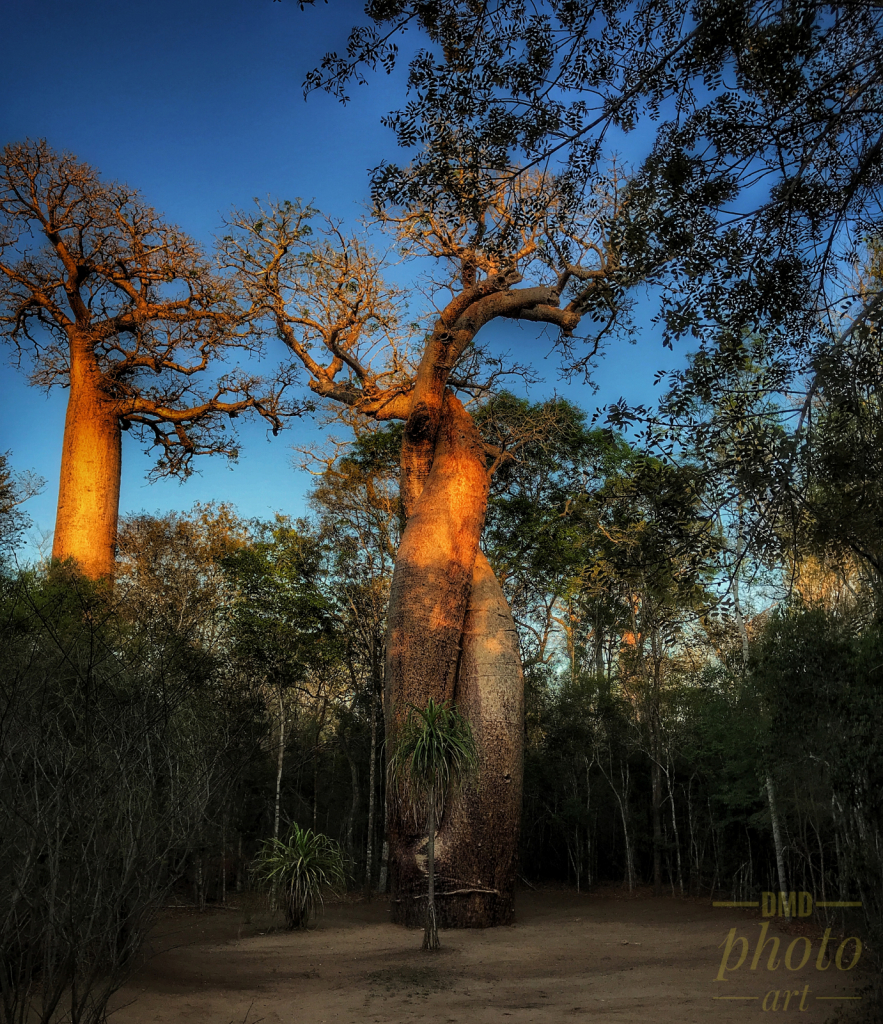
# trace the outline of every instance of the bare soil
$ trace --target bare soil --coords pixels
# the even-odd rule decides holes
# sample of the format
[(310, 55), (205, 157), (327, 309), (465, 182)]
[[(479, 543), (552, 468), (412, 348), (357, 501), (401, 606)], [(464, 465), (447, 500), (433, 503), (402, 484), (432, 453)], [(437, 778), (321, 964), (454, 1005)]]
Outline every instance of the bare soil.
[[(367, 902), (351, 899), (328, 904), (314, 931), (283, 931), (257, 895), (236, 896), (223, 910), (168, 909), (152, 933), (148, 958), (115, 1000), (114, 1024), (259, 1024), (402, 1024), (417, 1020), (431, 1024), (512, 1024), (590, 1020), (595, 1024), (674, 1024), (747, 1022), (771, 1012), (812, 1024), (821, 1024), (841, 1009), (860, 1010), (860, 1003), (841, 999), (856, 994), (864, 981), (861, 970), (816, 969), (820, 936), (803, 922), (771, 922), (766, 938), (779, 937), (778, 969), (769, 971), (770, 942), (754, 971), (750, 968), (763, 921), (757, 912), (714, 908), (709, 899), (655, 898), (645, 891), (629, 894), (608, 888), (588, 894), (559, 889), (519, 892), (515, 925), (493, 929), (442, 931), (440, 952), (422, 953), (420, 932), (390, 924), (388, 903), (382, 898)], [(716, 981), (730, 928), (749, 941), (745, 963)], [(804, 967), (788, 971), (783, 954), (802, 933), (813, 946)], [(796, 968), (807, 946), (799, 940), (789, 961)], [(840, 960), (845, 967), (851, 960), (855, 944), (849, 944)], [(732, 946), (728, 964), (735, 966), (741, 945)], [(824, 962), (833, 959), (840, 939), (829, 946)]]

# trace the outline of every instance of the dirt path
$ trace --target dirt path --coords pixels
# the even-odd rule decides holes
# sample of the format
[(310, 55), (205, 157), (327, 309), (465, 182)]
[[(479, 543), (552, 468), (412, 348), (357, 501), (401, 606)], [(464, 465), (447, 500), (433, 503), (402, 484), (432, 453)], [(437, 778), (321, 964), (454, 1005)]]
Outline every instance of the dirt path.
[[(385, 901), (329, 905), (317, 929), (306, 934), (267, 930), (272, 922), (252, 897), (235, 899), (233, 909), (206, 912), (171, 911), (158, 924), (152, 945), (157, 952), (118, 995), (114, 1024), (244, 1024), (393, 1024), (422, 1020), (428, 1024), (519, 1024), (591, 1020), (600, 1024), (732, 1024), (765, 1017), (767, 1013), (819, 1024), (848, 1003), (818, 997), (852, 995), (860, 971), (816, 970), (820, 937), (800, 939), (797, 925), (788, 935), (772, 923), (766, 938), (779, 937), (778, 970), (769, 971), (770, 942), (753, 972), (750, 968), (763, 921), (752, 912), (713, 908), (708, 902), (555, 891), (519, 893), (516, 925), (492, 930), (443, 932), (441, 953), (422, 954), (419, 934), (390, 924)], [(740, 968), (723, 973), (727, 981), (716, 982), (730, 929), (736, 928), (727, 963), (735, 968), (742, 948), (739, 937), (747, 939), (747, 955)], [(783, 957), (792, 942), (791, 966), (798, 967), (808, 940), (812, 952), (801, 969), (787, 970)], [(851, 961), (855, 944), (847, 945), (840, 960), (844, 967)], [(823, 964), (836, 955), (837, 942), (829, 946)], [(726, 1001), (721, 996), (751, 997)]]

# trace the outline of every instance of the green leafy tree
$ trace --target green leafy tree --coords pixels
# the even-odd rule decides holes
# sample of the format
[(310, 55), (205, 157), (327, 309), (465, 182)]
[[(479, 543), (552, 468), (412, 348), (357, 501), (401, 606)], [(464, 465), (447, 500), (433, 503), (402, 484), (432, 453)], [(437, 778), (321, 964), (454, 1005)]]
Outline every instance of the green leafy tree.
[[(880, 896), (883, 862), (877, 840), (883, 817), (883, 745), (878, 723), (883, 642), (879, 623), (868, 624), (861, 616), (793, 604), (771, 616), (752, 653), (749, 682), (763, 714), (765, 727), (760, 751), (764, 768), (781, 781), (780, 791), (787, 794), (780, 811), (798, 845), (802, 821), (812, 820), (828, 871), (817, 867), (822, 884), (836, 891), (840, 900), (860, 898), (870, 953), (879, 961), (879, 937), (883, 931), (883, 901)], [(877, 985), (873, 1005), (879, 1013), (880, 991)]]
[[(378, 734), (383, 725), (383, 675), (387, 611), (391, 579), (402, 526), (401, 504), (398, 493), (398, 466), (402, 436), (400, 425), (394, 423), (378, 430), (361, 433), (343, 457), (331, 460), (309, 495), (310, 504), (319, 517), (319, 532), (329, 549), (329, 587), (332, 597), (332, 606), (342, 634), (343, 655), (356, 690), (348, 719), (351, 728), (337, 732), (356, 779), (352, 734), (358, 732), (360, 716), (367, 716), (370, 735), (368, 758), (368, 810), (366, 826), (365, 891), (370, 898), (373, 878), (378, 816), (379, 783), (383, 773), (377, 769), (382, 747)], [(348, 850), (352, 845), (352, 833), (358, 799), (358, 786), (353, 782), (353, 797), (347, 824)], [(385, 890), (385, 878), (380, 879), (381, 890)]]
[(187, 512), (174, 512), (152, 516), (144, 513), (122, 517), (118, 536), (116, 570), (116, 593), (119, 601), (134, 623), (160, 619), (166, 627), (181, 636), (187, 635), (205, 650), (217, 652), (227, 643), (236, 592), (224, 567), (224, 559), (251, 541), (250, 525), (241, 519), (232, 504), (197, 504)]
[[(802, 549), (836, 562), (857, 561), (879, 608), (883, 578), (883, 533), (880, 528), (883, 511), (883, 409), (881, 405), (881, 320), (879, 314), (865, 318), (847, 339), (819, 351), (815, 360), (814, 399), (800, 443), (796, 479), (797, 530), (795, 540)], [(877, 275), (870, 279), (869, 286), (880, 289), (879, 254)]]
[(583, 587), (591, 593), (616, 594), (621, 602), (622, 622), (621, 674), (631, 682), (632, 695), (642, 706), (642, 717), (651, 764), (654, 847), (654, 883), (657, 893), (661, 888), (662, 782), (666, 767), (662, 719), (663, 687), (674, 656), (683, 650), (702, 617), (707, 616), (715, 601), (709, 587), (714, 578), (720, 546), (715, 520), (703, 509), (700, 497), (701, 479), (693, 466), (675, 466), (645, 457), (635, 460), (626, 470), (609, 478), (586, 502), (583, 512), (594, 535), (582, 574)]
[(339, 660), (338, 634), (328, 596), (322, 585), (324, 545), (305, 523), (278, 516), (272, 523), (254, 523), (252, 541), (232, 552), (224, 561), (224, 569), (237, 593), (230, 630), (230, 655), (239, 670), (260, 681), (264, 689), (271, 718), (276, 718), (277, 758), (273, 838), (279, 838), (282, 784), (288, 720), (292, 711), (299, 706), (299, 697), (305, 697), (307, 706), (314, 712), (314, 753), (318, 754), (319, 738), (328, 707), (331, 667)]
[(107, 591), (62, 565), (45, 574), (26, 572), (0, 578), (0, 826), (4, 851), (0, 863), (0, 1019), (6, 1024), (59, 1024), (61, 1020), (97, 1024), (106, 1020), (109, 999), (135, 968), (154, 917), (183, 876), (195, 849), (202, 844), (208, 826), (228, 804), (246, 762), (250, 726), (245, 703), (227, 692), (210, 658), (170, 630), (147, 620), (136, 634)]
[(579, 517), (574, 514), (581, 501), (632, 456), (627, 444), (607, 429), (588, 427), (584, 412), (565, 400), (556, 399), (534, 404), (503, 391), (483, 405), (476, 419), (497, 464), (492, 480), (483, 544), (509, 601), (519, 627), (526, 665), (550, 663), (560, 654), (558, 640), (563, 632), (572, 673), (579, 672), (577, 648), (590, 645), (596, 669), (600, 670), (608, 617), (602, 605), (582, 609), (583, 630), (574, 630), (573, 584), (586, 558), (586, 537)]
[[(883, 16), (877, 7), (847, 2), (782, 5), (763, 0), (693, 2), (689, 0), (616, 0), (603, 6), (546, 0), (527, 10), (520, 4), (447, 0), (430, 6), (405, 1), (368, 3), (367, 22), (352, 31), (345, 51), (329, 53), (305, 81), (306, 89), (325, 88), (345, 101), (348, 84), (374, 66), (389, 70), (398, 57), (397, 36), (416, 29), (422, 39), (408, 66), (408, 99), (386, 118), (403, 147), (425, 146), (415, 164), (405, 167), (385, 162), (373, 172), (375, 193), (381, 200), (406, 188), (425, 191), (450, 173), (446, 159), (456, 141), (475, 157), (475, 165), (514, 173), (557, 162), (572, 188), (582, 190), (603, 172), (611, 132), (640, 133), (647, 143), (638, 192), (648, 218), (632, 239), (636, 261), (656, 247), (679, 256), (664, 288), (664, 321), (671, 338), (772, 325), (783, 350), (817, 333), (819, 306), (832, 308), (843, 292), (840, 263), (880, 221), (879, 175), (883, 166), (878, 70), (883, 54)], [(478, 191), (475, 177), (462, 192), (465, 206)]]

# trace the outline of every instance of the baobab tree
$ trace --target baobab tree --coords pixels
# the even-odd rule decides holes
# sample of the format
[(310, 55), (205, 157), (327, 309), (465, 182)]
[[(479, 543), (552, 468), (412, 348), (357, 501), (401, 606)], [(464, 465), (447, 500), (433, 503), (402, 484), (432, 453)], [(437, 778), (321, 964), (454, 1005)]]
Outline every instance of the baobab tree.
[[(379, 215), (396, 233), (405, 255), (426, 257), (441, 274), (423, 338), (416, 342), (400, 325), (410, 319), (404, 297), (383, 285), (380, 262), (360, 240), (298, 203), (283, 203), (234, 214), (223, 246), (249, 297), (309, 374), (309, 386), (316, 395), (342, 407), (344, 417), (404, 421), (399, 488), (406, 521), (392, 579), (386, 648), (385, 709), (388, 741), (412, 708), (452, 702), (470, 723), (478, 751), (480, 784), (452, 796), (434, 837), (440, 926), (488, 926), (511, 919), (522, 789), (523, 682), (515, 626), (499, 585), (479, 544), (487, 506), (490, 475), (507, 453), (484, 443), (465, 401), (488, 393), (489, 384), (477, 339), (482, 328), (499, 318), (552, 325), (569, 352), (581, 320), (594, 323), (593, 338), (578, 360), (586, 363), (615, 322), (628, 272), (621, 258), (619, 215), (625, 210), (621, 185), (614, 177), (575, 208), (567, 205), (551, 179), (480, 172), (482, 181), (469, 183), (463, 162), (452, 161), (432, 192), (425, 185)], [(390, 803), (388, 825), (395, 920), (418, 926), (426, 893), (426, 835), (416, 831), (412, 817)]]
[(256, 342), (244, 332), (245, 314), (234, 304), (232, 291), (197, 244), (147, 206), (135, 190), (123, 184), (102, 181), (95, 169), (38, 141), (7, 146), (0, 157), (0, 336), (12, 346), (17, 364), (30, 368), (30, 383), (47, 390), (58, 385), (69, 390), (62, 455), (53, 557), (74, 559), (85, 574), (98, 579), (113, 572), (119, 501), (122, 432), (129, 430), (148, 447), (160, 451), (154, 474), (188, 476), (194, 456), (209, 452), (235, 458), (238, 448), (229, 420), (241, 413), (260, 414), (276, 432), (292, 409), (283, 404), (284, 379), (269, 386), (253, 375), (235, 369), (207, 380), (212, 365), (232, 350), (253, 350)]

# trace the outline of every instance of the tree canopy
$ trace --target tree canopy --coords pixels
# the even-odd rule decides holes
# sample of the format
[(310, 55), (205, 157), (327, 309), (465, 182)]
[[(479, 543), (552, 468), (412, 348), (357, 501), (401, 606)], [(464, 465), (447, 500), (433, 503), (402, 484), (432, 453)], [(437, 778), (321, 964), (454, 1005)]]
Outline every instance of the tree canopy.
[(248, 331), (230, 284), (217, 271), (208, 253), (174, 225), (167, 223), (128, 185), (102, 180), (95, 169), (38, 141), (7, 146), (0, 160), (0, 331), (33, 385), (45, 389), (70, 385), (72, 373), (96, 373), (124, 430), (131, 429), (148, 448), (159, 449), (156, 474), (188, 475), (194, 456), (208, 452), (234, 457), (239, 453), (231, 419), (252, 409), (278, 431), (290, 409), (281, 398), (284, 379), (271, 384), (233, 367), (217, 374), (217, 365), (231, 355), (254, 351), (257, 341)]

